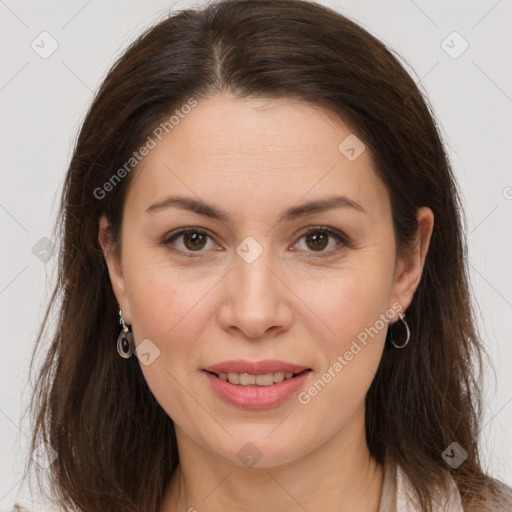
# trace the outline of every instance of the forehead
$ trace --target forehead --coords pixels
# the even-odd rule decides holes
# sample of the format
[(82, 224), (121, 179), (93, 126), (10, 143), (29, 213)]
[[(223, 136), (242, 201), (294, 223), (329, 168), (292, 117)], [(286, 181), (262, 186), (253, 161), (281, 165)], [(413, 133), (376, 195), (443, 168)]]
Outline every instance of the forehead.
[(370, 153), (345, 123), (326, 110), (298, 101), (286, 99), (261, 99), (237, 100), (218, 95), (201, 100), (169, 130), (142, 161), (136, 171), (125, 201), (138, 210), (142, 210), (171, 193), (178, 193), (225, 205), (226, 200), (235, 208), (261, 210), (272, 204), (286, 205), (300, 202), (301, 198), (311, 200), (336, 193), (352, 198), (377, 215), (382, 215), (389, 206), (385, 187), (375, 173)]

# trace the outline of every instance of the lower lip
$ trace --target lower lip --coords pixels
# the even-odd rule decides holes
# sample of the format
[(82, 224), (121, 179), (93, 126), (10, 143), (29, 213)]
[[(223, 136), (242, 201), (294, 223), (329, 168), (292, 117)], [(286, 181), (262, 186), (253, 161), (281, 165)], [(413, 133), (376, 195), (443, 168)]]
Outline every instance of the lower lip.
[(204, 372), (213, 388), (221, 398), (230, 404), (243, 409), (266, 409), (280, 404), (297, 391), (308, 377), (311, 371), (305, 371), (295, 377), (274, 384), (270, 386), (248, 386), (234, 385), (221, 379), (209, 372)]

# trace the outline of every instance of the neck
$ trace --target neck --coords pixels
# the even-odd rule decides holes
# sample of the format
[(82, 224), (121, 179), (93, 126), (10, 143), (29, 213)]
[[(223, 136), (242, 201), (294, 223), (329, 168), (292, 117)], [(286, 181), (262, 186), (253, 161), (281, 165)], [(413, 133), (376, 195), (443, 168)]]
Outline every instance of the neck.
[(178, 426), (176, 430), (181, 463), (174, 474), (165, 497), (162, 512), (188, 511), (207, 512), (222, 510), (281, 512), (285, 510), (293, 512), (317, 512), (334, 509), (339, 512), (378, 512), (384, 470), (369, 453), (365, 439), (364, 414), (360, 419), (311, 453), (291, 463), (265, 468), (237, 466), (217, 457), (192, 441)]

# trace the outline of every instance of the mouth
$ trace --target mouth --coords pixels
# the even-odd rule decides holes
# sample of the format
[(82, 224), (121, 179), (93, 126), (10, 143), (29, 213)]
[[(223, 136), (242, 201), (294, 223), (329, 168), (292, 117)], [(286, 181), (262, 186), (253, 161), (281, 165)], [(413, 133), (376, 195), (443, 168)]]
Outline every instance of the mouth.
[(293, 379), (302, 374), (312, 371), (310, 368), (297, 372), (289, 372), (279, 371), (262, 374), (239, 373), (229, 372), (220, 372), (218, 373), (206, 370), (205, 371), (218, 378), (233, 385), (247, 387), (251, 386), (260, 387), (267, 387), (284, 381)]
[(250, 409), (265, 409), (275, 407), (285, 402), (307, 384), (309, 375), (314, 369), (280, 361), (265, 361), (253, 362), (245, 360), (228, 361), (204, 368), (202, 372), (214, 393), (226, 403), (237, 408)]

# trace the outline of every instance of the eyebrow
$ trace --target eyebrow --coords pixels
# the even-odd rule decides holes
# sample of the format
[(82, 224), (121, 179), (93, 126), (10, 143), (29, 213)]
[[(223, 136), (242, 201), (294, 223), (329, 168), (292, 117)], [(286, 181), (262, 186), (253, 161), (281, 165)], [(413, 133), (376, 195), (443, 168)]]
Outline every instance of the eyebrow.
[[(351, 208), (363, 213), (367, 213), (365, 209), (356, 201), (345, 196), (339, 195), (335, 195), (323, 199), (311, 201), (300, 205), (291, 207), (285, 210), (280, 216), (278, 222), (288, 221), (289, 222), (301, 217), (319, 213), (336, 208)], [(173, 207), (194, 212), (200, 215), (222, 221), (226, 223), (230, 221), (230, 217), (229, 213), (215, 206), (194, 198), (183, 196), (170, 196), (150, 206), (146, 209), (146, 213), (152, 213)]]

